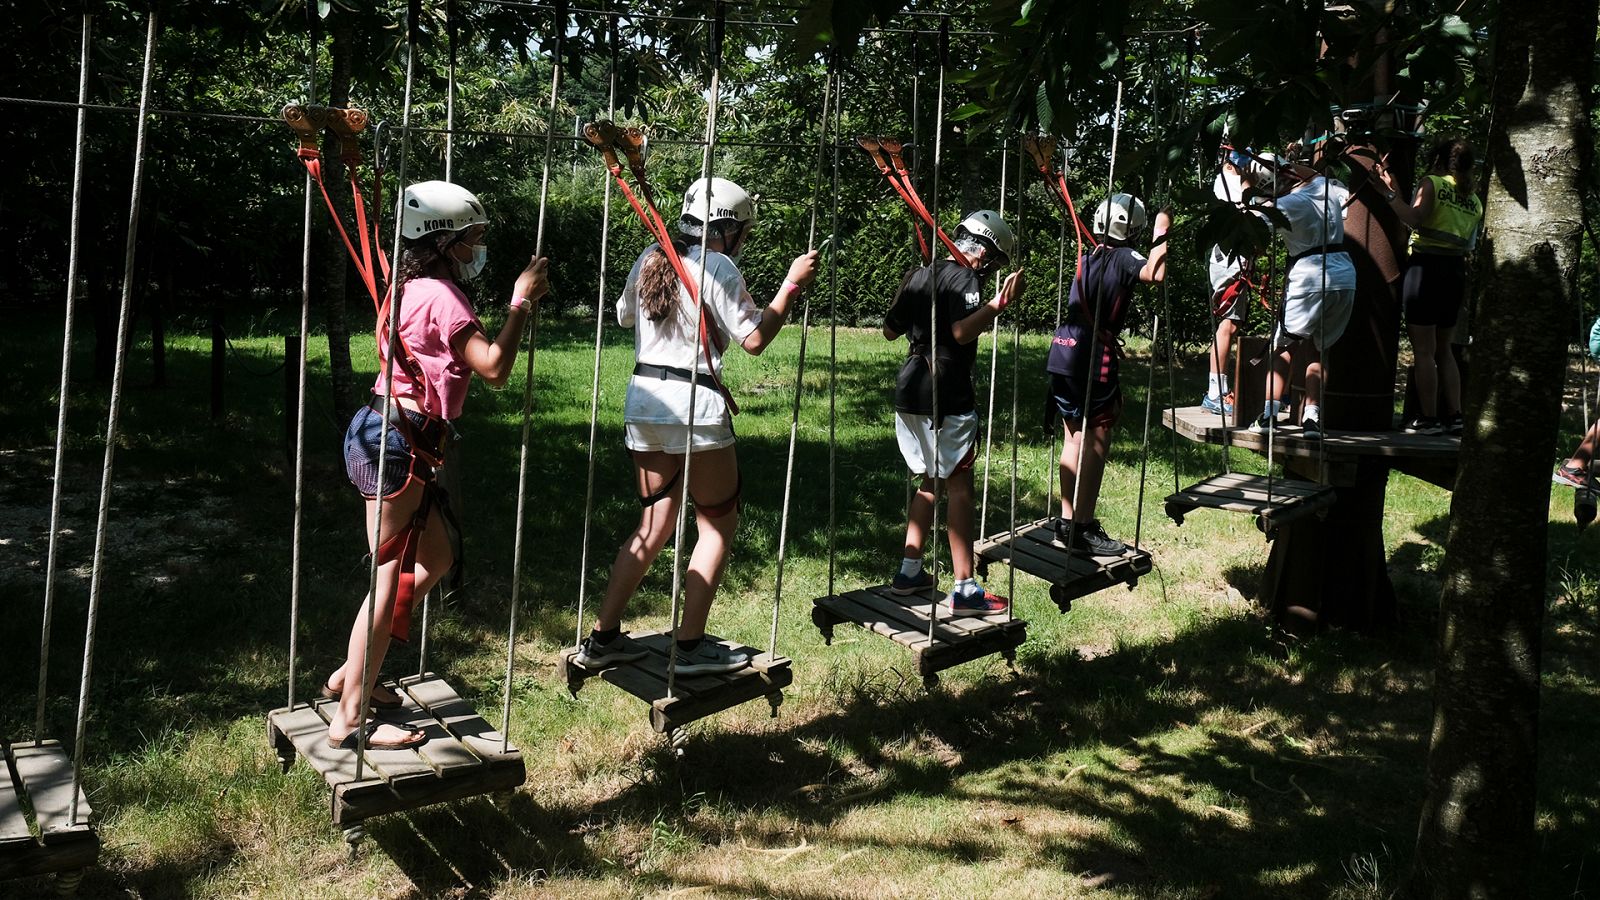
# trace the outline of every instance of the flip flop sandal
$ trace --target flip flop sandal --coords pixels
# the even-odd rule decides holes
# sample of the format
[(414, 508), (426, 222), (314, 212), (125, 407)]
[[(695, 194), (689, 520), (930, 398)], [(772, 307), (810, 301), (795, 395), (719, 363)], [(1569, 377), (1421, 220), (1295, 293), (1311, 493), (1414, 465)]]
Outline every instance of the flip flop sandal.
[[(369, 698), (369, 705), (375, 710), (390, 710), (397, 709), (403, 706), (403, 702), (398, 696), (392, 700), (385, 700), (378, 698), (375, 694)], [(321, 689), (321, 694), (324, 698), (337, 702), (342, 698), (342, 690), (334, 688), (325, 682)], [(387, 678), (383, 673), (379, 673), (376, 680), (376, 685), (382, 685)]]
[[(375, 741), (373, 737), (382, 723), (375, 721), (366, 723), (367, 738), (366, 750), (393, 750), (415, 748), (429, 739), (426, 733), (413, 729), (407, 738), (397, 741)], [(328, 747), (338, 750), (356, 750), (359, 730), (353, 730), (342, 739), (336, 739), (329, 734), (327, 741)]]

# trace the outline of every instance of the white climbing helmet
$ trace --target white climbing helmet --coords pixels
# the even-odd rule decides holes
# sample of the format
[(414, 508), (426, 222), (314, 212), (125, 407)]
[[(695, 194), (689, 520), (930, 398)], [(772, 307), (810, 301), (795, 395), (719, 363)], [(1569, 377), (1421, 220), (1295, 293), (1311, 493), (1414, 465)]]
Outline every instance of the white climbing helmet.
[[(713, 224), (730, 221), (745, 225), (753, 223), (756, 216), (755, 202), (751, 195), (737, 184), (726, 179), (713, 177), (710, 181), (710, 220)], [(706, 179), (702, 178), (692, 183), (685, 192), (679, 224), (680, 231), (688, 235), (698, 237), (702, 235), (702, 218), (706, 213), (707, 202), (706, 191)]]
[(437, 180), (417, 183), (407, 187), (403, 194), (402, 230), (405, 237), (415, 239), (437, 231), (457, 232), (488, 221), (482, 204), (475, 194), (455, 184)]
[(1282, 195), (1297, 182), (1290, 174), (1282, 170), (1285, 166), (1284, 161), (1275, 154), (1269, 152), (1260, 154), (1250, 160), (1244, 173), (1245, 178), (1257, 193), (1272, 196)]
[(1100, 203), (1094, 215), (1092, 229), (1097, 236), (1121, 242), (1127, 241), (1144, 228), (1148, 220), (1144, 203), (1128, 193), (1116, 193)]
[(1013, 230), (1005, 223), (1000, 214), (992, 210), (983, 209), (973, 212), (964, 217), (957, 226), (956, 235), (958, 240), (964, 233), (989, 243), (1004, 257), (1003, 265), (1015, 256), (1017, 241)]

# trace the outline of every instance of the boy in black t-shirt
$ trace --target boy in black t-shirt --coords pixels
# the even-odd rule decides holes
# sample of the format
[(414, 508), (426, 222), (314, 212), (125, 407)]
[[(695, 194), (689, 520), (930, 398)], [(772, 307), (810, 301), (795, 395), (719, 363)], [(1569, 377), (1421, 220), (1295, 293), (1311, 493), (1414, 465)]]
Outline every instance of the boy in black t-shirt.
[[(1170, 215), (1164, 210), (1157, 214), (1150, 257), (1144, 257), (1128, 245), (1147, 221), (1143, 202), (1121, 192), (1102, 202), (1094, 215), (1093, 230), (1102, 243), (1082, 259), (1071, 286), (1066, 319), (1054, 335), (1047, 362), (1054, 412), (1063, 419), (1064, 437), (1060, 464), (1062, 513), (1055, 526), (1058, 541), (1078, 553), (1091, 556), (1120, 556), (1129, 548), (1109, 537), (1094, 514), (1110, 443), (1110, 432), (1123, 407), (1119, 375), (1120, 333), (1129, 311), (1135, 286), (1164, 281)], [(1087, 417), (1088, 443), (1080, 447)], [(1081, 451), (1082, 471), (1077, 471)]]
[[(988, 303), (981, 302), (983, 276), (1007, 264), (1016, 247), (1015, 236), (996, 212), (985, 210), (968, 215), (955, 231), (955, 245), (963, 260), (940, 260), (930, 267), (920, 267), (907, 274), (885, 319), (883, 333), (888, 340), (908, 337), (908, 356), (897, 378), (895, 393), (897, 439), (908, 469), (924, 477), (910, 507), (901, 567), (891, 586), (894, 593), (909, 594), (936, 586), (936, 578), (922, 568), (922, 556), (931, 526), (939, 479), (949, 486), (947, 527), (955, 585), (944, 602), (950, 615), (983, 615), (1005, 612), (1008, 601), (985, 590), (973, 576), (973, 468), (978, 430), (972, 375), (977, 339), (1024, 287), (1020, 270), (1007, 277), (998, 295)], [(937, 335), (931, 340), (930, 302), (937, 300)], [(937, 360), (937, 386), (931, 376), (932, 361)]]

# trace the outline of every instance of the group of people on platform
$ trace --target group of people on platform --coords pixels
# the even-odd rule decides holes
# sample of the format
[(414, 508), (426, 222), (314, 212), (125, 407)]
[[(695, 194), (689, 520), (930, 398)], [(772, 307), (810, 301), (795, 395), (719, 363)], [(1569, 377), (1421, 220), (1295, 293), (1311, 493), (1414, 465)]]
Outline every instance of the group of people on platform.
[[(624, 405), (625, 441), (634, 463), (641, 518), (617, 552), (598, 617), (573, 660), (590, 671), (641, 658), (647, 651), (622, 630), (626, 605), (674, 531), (681, 503), (693, 503), (698, 538), (687, 564), (683, 615), (674, 632), (678, 673), (730, 673), (750, 663), (746, 655), (704, 638), (709, 610), (732, 550), (742, 484), (732, 419), (736, 407), (722, 382), (723, 355), (731, 343), (756, 356), (770, 346), (819, 268), (815, 250), (796, 257), (770, 303), (756, 304), (737, 265), (757, 217), (752, 195), (730, 180), (697, 180), (685, 193), (674, 260), (655, 243), (636, 258), (616, 305), (617, 322), (635, 332), (635, 362)], [(530, 310), (549, 290), (546, 259), (531, 259), (514, 284), (504, 324), (491, 340), (462, 289), (485, 265), (488, 218), (478, 197), (453, 183), (423, 182), (404, 189), (403, 246), (396, 270), (400, 308), (396, 364), (373, 385), (374, 400), (353, 417), (345, 440), (346, 471), (367, 500), (369, 540), (381, 508), (375, 613), (369, 646), (365, 599), (350, 633), (347, 658), (323, 688), (339, 705), (328, 727), (330, 746), (354, 747), (362, 695), (378, 708), (397, 706), (401, 699), (374, 683), (391, 638), (406, 639), (412, 599), (429, 591), (455, 562), (447, 500), (434, 481), (473, 374), (496, 386), (508, 380)], [(923, 564), (941, 488), (947, 495), (951, 588), (941, 602), (946, 615), (983, 616), (1006, 612), (1009, 603), (975, 579), (973, 469), (979, 435), (973, 376), (977, 340), (1024, 290), (1023, 272), (1013, 270), (986, 301), (983, 282), (1012, 264), (1017, 238), (998, 212), (982, 209), (963, 218), (953, 233), (952, 257), (913, 269), (900, 284), (884, 317), (883, 335), (908, 344), (893, 393), (896, 439), (907, 467), (922, 479), (908, 510), (903, 556), (890, 588), (905, 595), (934, 591), (938, 582)], [(1119, 380), (1120, 336), (1137, 288), (1166, 278), (1169, 212), (1155, 214), (1148, 252), (1139, 250), (1150, 218), (1142, 201), (1120, 192), (1101, 202), (1092, 219), (1093, 250), (1082, 256), (1046, 362), (1051, 404), (1063, 427), (1057, 541), (1071, 552), (1105, 558), (1128, 551), (1103, 529), (1094, 511), (1115, 424), (1124, 404)], [(1355, 293), (1355, 268), (1342, 246), (1349, 189), (1307, 165), (1243, 150), (1229, 152), (1216, 179), (1217, 197), (1251, 210), (1274, 205), (1290, 257), (1264, 407), (1251, 428), (1277, 427), (1295, 347), (1308, 361), (1300, 426), (1308, 436), (1322, 432), (1321, 359), (1348, 326)], [(1461, 141), (1446, 141), (1433, 152), (1426, 177), (1410, 201), (1395, 192), (1390, 174), (1377, 169), (1386, 201), (1414, 232), (1404, 287), (1407, 327), (1417, 359), (1418, 413), (1404, 427), (1423, 434), (1461, 431), (1460, 378), (1449, 346), (1465, 291), (1465, 265), (1482, 217), (1473, 190), (1471, 149)], [(1244, 319), (1252, 267), (1214, 248), (1210, 261), (1214, 307), (1221, 317), (1204, 406), (1231, 414), (1232, 394), (1223, 363)], [(413, 746), (427, 738), (401, 725), (369, 720), (366, 744), (380, 749)], [(389, 428), (384, 427), (385, 394), (391, 395)]]

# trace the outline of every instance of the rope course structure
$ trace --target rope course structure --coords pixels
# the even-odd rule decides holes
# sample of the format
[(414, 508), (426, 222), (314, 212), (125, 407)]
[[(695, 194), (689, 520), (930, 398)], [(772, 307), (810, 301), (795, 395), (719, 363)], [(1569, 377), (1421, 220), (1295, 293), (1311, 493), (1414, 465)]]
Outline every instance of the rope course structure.
[[(81, 18), (79, 83), (59, 401), (54, 457), (34, 728), (31, 739), (0, 739), (0, 881), (52, 873), (63, 896), (75, 891), (85, 868), (99, 860), (100, 840), (94, 825), (95, 817), (81, 786), (97, 618), (99, 611), (117, 424), (128, 344), (127, 335), (133, 291), (134, 268), (148, 116), (141, 114), (135, 144), (135, 161), (111, 399), (106, 426), (106, 446), (92, 567), (91, 586), (73, 751), (70, 759), (60, 741), (45, 738), (49, 656), (55, 602), (76, 292), (78, 281), (87, 125), (84, 104), (88, 93), (93, 24), (93, 15), (86, 11)], [(149, 106), (158, 22), (154, 11), (148, 17), (140, 95), (141, 109)]]

